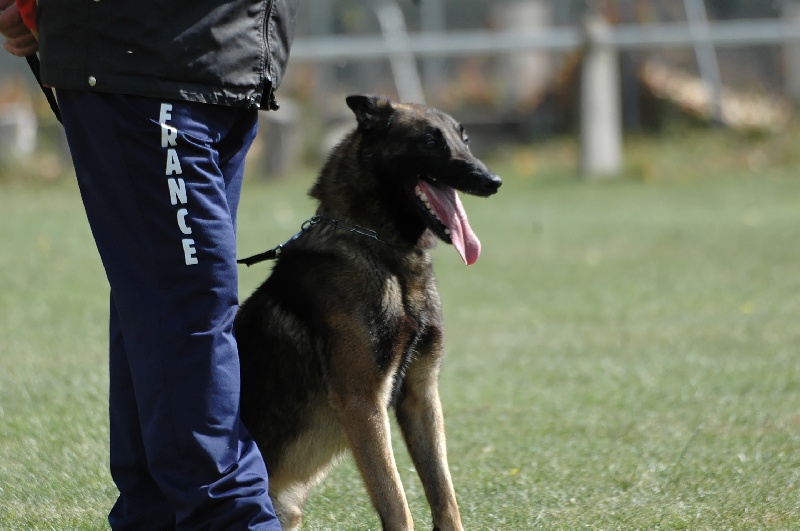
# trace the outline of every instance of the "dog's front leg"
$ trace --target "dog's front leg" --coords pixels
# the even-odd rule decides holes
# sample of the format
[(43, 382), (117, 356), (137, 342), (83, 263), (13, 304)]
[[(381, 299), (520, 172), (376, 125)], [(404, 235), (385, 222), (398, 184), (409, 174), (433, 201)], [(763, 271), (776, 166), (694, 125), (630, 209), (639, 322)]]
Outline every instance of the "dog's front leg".
[(396, 465), (391, 445), (388, 414), (385, 408), (373, 403), (360, 403), (360, 399), (352, 398), (346, 399), (339, 410), (340, 418), (343, 424), (358, 467), (364, 480), (371, 499), (380, 517), (384, 530), (411, 530), (414, 526)]
[(380, 517), (384, 530), (412, 530), (414, 526), (394, 457), (391, 443), (389, 415), (387, 409), (388, 398), (391, 388), (391, 381), (380, 377), (376, 372), (371, 351), (368, 345), (364, 345), (364, 350), (354, 346), (352, 342), (345, 342), (344, 348), (333, 348), (330, 366), (330, 393), (331, 403), (337, 413), (372, 502)]
[(447, 459), (443, 415), (438, 390), (438, 381), (440, 352), (434, 349), (434, 353), (424, 353), (409, 366), (397, 406), (397, 418), (410, 454), (420, 477), (431, 509), (434, 529), (444, 531), (463, 529)]

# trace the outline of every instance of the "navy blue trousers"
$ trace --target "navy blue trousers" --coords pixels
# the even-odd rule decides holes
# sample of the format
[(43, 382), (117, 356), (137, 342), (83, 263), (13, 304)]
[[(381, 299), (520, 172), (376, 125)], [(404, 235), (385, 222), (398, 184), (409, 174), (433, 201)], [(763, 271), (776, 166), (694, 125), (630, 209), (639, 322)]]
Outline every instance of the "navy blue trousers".
[(235, 232), (245, 155), (256, 135), (257, 111), (139, 97), (61, 90), (58, 99), (86, 213), (111, 289), (110, 320), (110, 469), (120, 494), (108, 517), (113, 529), (280, 529), (268, 492), (267, 472), (261, 455), (239, 417), (240, 379), (237, 346), (231, 329), (238, 305)]

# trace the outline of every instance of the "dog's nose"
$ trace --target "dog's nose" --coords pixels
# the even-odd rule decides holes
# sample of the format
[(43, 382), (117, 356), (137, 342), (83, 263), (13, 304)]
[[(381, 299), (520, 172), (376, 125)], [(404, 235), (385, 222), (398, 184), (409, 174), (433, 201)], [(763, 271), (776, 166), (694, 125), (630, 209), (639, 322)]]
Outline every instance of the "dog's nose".
[(493, 174), (489, 174), (486, 178), (483, 179), (481, 185), (483, 190), (487, 195), (496, 193), (502, 184), (502, 180), (497, 175)]

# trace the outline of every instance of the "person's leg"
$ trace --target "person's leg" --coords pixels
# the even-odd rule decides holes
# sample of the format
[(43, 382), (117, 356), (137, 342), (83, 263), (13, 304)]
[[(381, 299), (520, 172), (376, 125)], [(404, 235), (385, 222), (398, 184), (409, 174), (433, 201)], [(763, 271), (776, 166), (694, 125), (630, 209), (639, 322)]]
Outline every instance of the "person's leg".
[(235, 253), (235, 206), (238, 201), (243, 157), (255, 135), (256, 111), (106, 94), (59, 91), (59, 100), (87, 215), (111, 286), (132, 381), (147, 471), (175, 512), (177, 528), (201, 527), (215, 529), (279, 528), (267, 491), (268, 484), (263, 458), (239, 419), (239, 361), (232, 326), (238, 304)]
[[(237, 215), (244, 174), (247, 150), (244, 145), (248, 146), (253, 142), (256, 132), (256, 128), (240, 132), (235, 130), (219, 144), (220, 157), (218, 165), (225, 178), (226, 197), (229, 211), (230, 211), (235, 233), (237, 225)], [(251, 127), (248, 121), (241, 125), (245, 128)]]
[(109, 348), (109, 375), (110, 465), (113, 478), (121, 493), (109, 515), (111, 527), (117, 530), (169, 530), (175, 528), (175, 512), (148, 471), (146, 453), (142, 439), (136, 400), (118, 315), (112, 295), (110, 305)]

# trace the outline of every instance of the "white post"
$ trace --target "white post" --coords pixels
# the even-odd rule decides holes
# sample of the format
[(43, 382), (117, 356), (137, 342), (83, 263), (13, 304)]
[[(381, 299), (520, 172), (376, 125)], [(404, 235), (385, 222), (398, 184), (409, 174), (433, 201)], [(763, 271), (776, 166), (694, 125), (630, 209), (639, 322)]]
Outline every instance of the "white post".
[(611, 31), (603, 16), (593, 15), (584, 22), (587, 45), (585, 49), (581, 73), (580, 102), (580, 163), (582, 175), (588, 178), (608, 177), (619, 173), (622, 167), (622, 126), (621, 113), (619, 59), (616, 48), (608, 43)]
[[(785, 76), (786, 89), (790, 98), (796, 103), (800, 103), (800, 42), (792, 40), (786, 41), (783, 45), (784, 54)], [(790, 3), (786, 2), (783, 6), (783, 11), (782, 15), (784, 20), (793, 24), (800, 25), (800, 4)]]
[(691, 34), (694, 41), (693, 45), (696, 56), (701, 77), (709, 92), (711, 103), (709, 111), (712, 123), (723, 124), (722, 103), (722, 83), (715, 49), (713, 43), (709, 42), (710, 32), (706, 9), (703, 0), (684, 0), (684, 5)]
[[(552, 83), (552, 53), (547, 50), (539, 49), (509, 54), (499, 57), (497, 63), (500, 67), (500, 73), (506, 81), (503, 100), (506, 109), (516, 109), (539, 100)], [(552, 2), (543, 0), (525, 0), (497, 4), (493, 11), (493, 19), (497, 21), (499, 28), (505, 31), (527, 32), (535, 34), (553, 27)]]
[(375, 9), (384, 38), (391, 52), (389, 58), (398, 91), (398, 95), (403, 102), (425, 104), (425, 99), (421, 81), (414, 56), (408, 47), (409, 37), (402, 12), (396, 1), (392, 0), (382, 0)]

